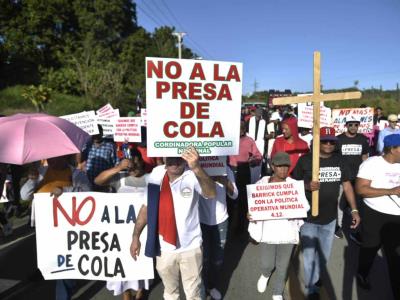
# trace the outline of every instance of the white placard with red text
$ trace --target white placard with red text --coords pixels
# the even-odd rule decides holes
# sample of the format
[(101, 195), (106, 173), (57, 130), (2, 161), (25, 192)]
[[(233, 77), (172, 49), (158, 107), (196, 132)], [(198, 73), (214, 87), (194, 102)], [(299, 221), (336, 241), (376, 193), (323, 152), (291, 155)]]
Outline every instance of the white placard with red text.
[(289, 182), (285, 182), (247, 185), (248, 206), (248, 210), (253, 220), (266, 220), (277, 219), (300, 218), (304, 218), (307, 216), (308, 204), (304, 190), (304, 181), (291, 181)]
[(179, 156), (188, 145), (193, 145), (202, 156), (238, 155), (240, 122), (240, 115), (242, 92), (242, 63), (200, 60), (154, 58), (146, 58), (146, 98), (148, 119), (147, 132), (147, 139), (148, 155), (152, 157)]
[(34, 194), (38, 267), (46, 280), (53, 279), (117, 280), (122, 281), (154, 278), (153, 269), (153, 260), (143, 255), (144, 247), (147, 234), (146, 226), (141, 234), (142, 251), (136, 262), (130, 255), (130, 246), (132, 239), (132, 233), (140, 207), (146, 202), (144, 189), (135, 193), (99, 193), (95, 192), (73, 193), (64, 193), (57, 199), (53, 199), (49, 193)]
[(115, 118), (114, 142), (141, 142), (141, 134), (140, 117), (123, 117), (119, 118)]
[(358, 129), (358, 133), (373, 133), (373, 119), (374, 109), (370, 107), (364, 108), (352, 108), (332, 109), (332, 125), (335, 129), (337, 135), (346, 131), (346, 127), (345, 126), (346, 122), (346, 118), (350, 118), (352, 116), (360, 120), (360, 125)]
[(95, 135), (99, 134), (96, 116), (94, 111), (84, 111), (84, 112), (73, 114), (61, 116), (60, 117), (74, 124), (86, 132), (90, 135)]
[[(311, 103), (298, 103), (297, 108), (298, 106), (298, 127), (311, 128), (313, 127), (313, 104)], [(327, 107), (324, 106), (322, 102), (321, 101), (320, 112), (320, 126), (323, 127), (331, 126), (331, 109)]]
[(226, 172), (227, 165), (226, 160), (227, 162), (227, 157), (225, 156), (202, 156), (204, 157), (200, 157), (199, 161), (201, 166), (209, 176), (223, 176), (227, 175), (227, 170)]
[(112, 105), (108, 103), (96, 111), (96, 115), (100, 116), (100, 117), (107, 113), (111, 112), (115, 109), (111, 106)]

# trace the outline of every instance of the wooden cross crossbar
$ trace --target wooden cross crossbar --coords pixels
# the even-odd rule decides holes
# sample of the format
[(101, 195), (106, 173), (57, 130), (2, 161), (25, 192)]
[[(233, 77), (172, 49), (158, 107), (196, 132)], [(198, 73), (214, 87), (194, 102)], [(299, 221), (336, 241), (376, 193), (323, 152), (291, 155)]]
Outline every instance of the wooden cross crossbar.
[[(275, 98), (273, 100), (273, 105), (281, 105), (298, 103), (311, 102), (313, 103), (313, 145), (312, 168), (312, 181), (319, 181), (319, 170), (320, 138), (320, 102), (325, 101), (337, 101), (353, 99), (360, 99), (362, 95), (361, 92), (347, 92), (339, 93), (321, 94), (320, 60), (320, 52), (316, 51), (314, 53), (313, 91), (313, 95)], [(312, 216), (318, 216), (319, 212), (319, 191), (312, 191)]]

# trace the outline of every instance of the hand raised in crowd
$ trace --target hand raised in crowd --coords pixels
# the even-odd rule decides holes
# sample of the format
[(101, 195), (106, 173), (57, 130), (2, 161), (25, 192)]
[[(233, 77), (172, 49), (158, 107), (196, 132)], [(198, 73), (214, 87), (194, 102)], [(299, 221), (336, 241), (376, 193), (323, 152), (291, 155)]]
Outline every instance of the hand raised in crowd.
[(212, 179), (217, 182), (221, 184), (226, 187), (227, 187), (228, 181), (227, 176), (213, 176)]
[(358, 227), (361, 221), (361, 219), (359, 215), (358, 211), (355, 210), (351, 212), (352, 219), (352, 223), (350, 227), (351, 228), (353, 229)]
[(133, 237), (132, 240), (130, 248), (130, 253), (134, 260), (136, 261), (138, 256), (140, 255), (141, 243), (138, 237)]
[(118, 167), (121, 171), (124, 170), (128, 169), (130, 164), (131, 163), (129, 159), (123, 159), (118, 165)]
[(311, 181), (310, 183), (306, 185), (306, 189), (310, 191), (315, 191), (320, 189), (320, 182), (318, 181)]
[(182, 155), (182, 157), (187, 163), (190, 169), (192, 169), (192, 170), (196, 168), (200, 165), (199, 162), (199, 155), (195, 148), (193, 146), (189, 146), (189, 147), (185, 149)]

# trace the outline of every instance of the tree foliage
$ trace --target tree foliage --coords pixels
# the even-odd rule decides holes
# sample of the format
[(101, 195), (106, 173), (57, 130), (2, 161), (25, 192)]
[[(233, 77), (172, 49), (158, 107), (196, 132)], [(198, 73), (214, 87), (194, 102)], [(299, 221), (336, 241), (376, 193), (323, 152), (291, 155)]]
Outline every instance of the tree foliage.
[[(177, 40), (172, 34), (174, 27), (159, 27), (151, 34), (137, 24), (135, 3), (130, 0), (96, 0), (92, 1), (80, 0), (15, 0), (13, 1), (0, 1), (0, 88), (21, 84), (43, 84), (56, 91), (66, 94), (83, 96), (88, 107), (94, 108), (105, 102), (109, 102), (114, 106), (129, 110), (133, 105), (133, 100), (139, 95), (144, 96), (145, 76), (145, 56), (166, 57), (178, 57)], [(183, 47), (183, 58), (190, 58), (194, 56), (190, 49)]]

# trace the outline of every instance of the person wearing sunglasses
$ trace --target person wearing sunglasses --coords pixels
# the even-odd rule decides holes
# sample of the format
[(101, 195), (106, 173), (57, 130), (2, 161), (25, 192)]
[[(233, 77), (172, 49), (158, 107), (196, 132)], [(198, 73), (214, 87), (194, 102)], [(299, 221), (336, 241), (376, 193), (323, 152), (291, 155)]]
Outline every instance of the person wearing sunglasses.
[[(346, 131), (337, 136), (338, 140), (336, 146), (338, 153), (342, 155), (350, 169), (350, 181), (354, 190), (355, 184), (355, 180), (360, 164), (368, 158), (369, 148), (369, 144), (365, 135), (358, 133), (360, 126), (360, 121), (358, 117), (350, 116), (346, 118), (346, 124), (345, 122)], [(343, 238), (343, 234), (341, 226), (342, 224), (343, 214), (341, 210), (338, 210), (338, 218), (337, 227), (335, 231), (335, 236), (338, 238)], [(362, 241), (358, 232), (350, 232), (350, 238), (358, 245), (360, 245)], [(340, 193), (339, 201), (339, 205), (342, 210), (346, 207), (346, 201), (343, 193)], [(363, 200), (356, 195), (357, 203), (358, 204)]]
[(314, 217), (309, 213), (307, 218), (300, 230), (304, 267), (304, 275), (305, 287), (308, 299), (319, 299), (319, 288), (322, 283), (320, 280), (320, 275), (326, 268), (331, 252), (335, 229), (337, 216), (337, 207), (340, 185), (342, 185), (344, 193), (351, 209), (352, 221), (351, 228), (356, 228), (360, 222), (353, 188), (350, 181), (351, 177), (349, 168), (342, 156), (335, 152), (335, 147), (338, 139), (335, 135), (335, 129), (332, 127), (322, 127), (320, 130), (320, 148), (319, 154), (320, 158), (319, 181), (312, 181), (312, 153), (309, 153), (299, 158), (298, 162), (291, 175), (293, 179), (300, 180), (304, 180), (307, 200), (311, 203), (312, 195), (312, 191), (319, 190), (319, 215)]
[(377, 147), (376, 149), (379, 154), (383, 154), (384, 142), (383, 144), (384, 139), (387, 135), (394, 134), (400, 134), (400, 130), (397, 124), (398, 123), (398, 119), (397, 115), (393, 114), (390, 114), (387, 119), (389, 124), (389, 126), (380, 131), (377, 143)]

